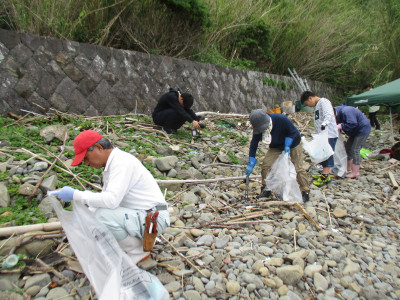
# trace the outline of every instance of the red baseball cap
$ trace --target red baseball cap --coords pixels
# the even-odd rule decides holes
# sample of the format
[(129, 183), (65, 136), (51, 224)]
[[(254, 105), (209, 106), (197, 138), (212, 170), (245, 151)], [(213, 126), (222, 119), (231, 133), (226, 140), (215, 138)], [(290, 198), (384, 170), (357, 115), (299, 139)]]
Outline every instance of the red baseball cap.
[(74, 140), (73, 144), (75, 155), (75, 159), (74, 157), (72, 164), (71, 162), (71, 166), (76, 166), (80, 164), (84, 158), (88, 149), (102, 138), (103, 138), (103, 135), (102, 135), (97, 132), (93, 130), (88, 130), (81, 132)]

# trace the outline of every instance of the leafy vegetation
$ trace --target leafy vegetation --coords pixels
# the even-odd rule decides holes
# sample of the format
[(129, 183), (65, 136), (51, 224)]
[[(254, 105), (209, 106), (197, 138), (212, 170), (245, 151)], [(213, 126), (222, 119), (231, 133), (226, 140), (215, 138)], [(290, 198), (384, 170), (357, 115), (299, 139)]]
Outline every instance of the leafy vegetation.
[(230, 149), (227, 153), (228, 157), (230, 158), (232, 163), (235, 164), (240, 164), (240, 163), (238, 159)]
[(359, 92), (361, 84), (368, 82), (378, 85), (400, 77), (400, 9), (400, 2), (396, 0), (306, 0), (302, 1), (290, 0), (268, 1), (238, 0), (124, 0), (119, 1), (101, 0), (96, 1), (82, 0), (37, 1), (33, 0), (4, 0), (0, 6), (0, 27), (8, 29), (65, 39), (188, 59), (230, 67), (287, 75), (287, 67), (295, 68), (300, 75), (313, 79), (338, 84), (350, 90)]
[[(282, 90), (287, 90), (288, 86), (286, 82), (278, 80), (278, 81), (268, 77), (265, 77), (263, 80), (263, 84), (266, 85), (273, 86), (277, 86), (281, 87)], [(293, 88), (294, 86), (293, 84), (289, 84), (289, 88)]]

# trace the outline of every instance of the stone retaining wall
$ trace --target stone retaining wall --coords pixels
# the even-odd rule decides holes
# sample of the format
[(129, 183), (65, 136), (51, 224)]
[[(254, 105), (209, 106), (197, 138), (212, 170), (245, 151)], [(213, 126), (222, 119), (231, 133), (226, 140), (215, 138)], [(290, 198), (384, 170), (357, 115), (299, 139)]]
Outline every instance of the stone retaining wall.
[[(248, 113), (255, 108), (271, 109), (279, 106), (283, 100), (298, 100), (301, 93), (291, 77), (282, 76), (258, 72), (240, 70), (185, 60), (93, 45), (9, 31), (0, 29), (0, 114), (4, 115), (9, 112), (23, 114), (20, 109), (43, 113), (53, 108), (63, 112), (81, 114), (90, 116), (124, 114), (132, 112), (150, 114), (159, 96), (167, 91), (169, 87), (179, 87), (185, 92), (191, 93), (195, 99), (194, 111), (211, 111), (227, 113)], [(310, 81), (310, 86), (313, 91), (328, 98), (343, 92), (331, 85)], [(267, 77), (277, 83), (263, 84), (263, 80)], [(276, 84), (284, 82), (287, 87), (286, 91)]]

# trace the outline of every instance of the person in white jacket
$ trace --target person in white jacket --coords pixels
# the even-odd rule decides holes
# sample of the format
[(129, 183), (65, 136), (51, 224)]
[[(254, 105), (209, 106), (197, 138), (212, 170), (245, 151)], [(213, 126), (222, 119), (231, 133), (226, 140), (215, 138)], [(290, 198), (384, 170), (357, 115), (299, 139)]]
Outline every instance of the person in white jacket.
[[(310, 107), (315, 107), (314, 126), (317, 133), (321, 133), (322, 131), (327, 130), (328, 138), (329, 143), (334, 151), (335, 147), (338, 137), (338, 131), (333, 107), (331, 103), (328, 99), (316, 96), (313, 92), (309, 91), (304, 91), (301, 97), (301, 103)], [(326, 161), (320, 162), (323, 167), (322, 174), (312, 175), (315, 180), (313, 184), (317, 186), (321, 186), (330, 182), (331, 180), (329, 173), (330, 173), (330, 168), (334, 166), (334, 159), (332, 154)]]
[(168, 206), (157, 183), (151, 174), (136, 157), (113, 146), (110, 141), (94, 130), (87, 130), (80, 133), (73, 141), (75, 156), (71, 166), (79, 165), (83, 161), (85, 165), (98, 169), (103, 168), (103, 188), (101, 192), (82, 191), (66, 186), (59, 190), (54, 195), (65, 201), (78, 201), (95, 209), (95, 217), (106, 226), (114, 236), (122, 248), (131, 258), (135, 264), (140, 261), (148, 258), (151, 253), (143, 251), (143, 241), (145, 222), (145, 218), (148, 212), (159, 212), (157, 220), (157, 232), (161, 233), (170, 223)]

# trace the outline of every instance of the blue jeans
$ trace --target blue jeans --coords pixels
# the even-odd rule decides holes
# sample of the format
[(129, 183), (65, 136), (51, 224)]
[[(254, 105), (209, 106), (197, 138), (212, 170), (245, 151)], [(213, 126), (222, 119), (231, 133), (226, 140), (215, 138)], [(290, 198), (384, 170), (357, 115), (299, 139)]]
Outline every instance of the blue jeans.
[[(334, 167), (334, 156), (332, 155), (326, 160), (320, 163), (324, 167)], [(338, 138), (328, 138), (328, 141), (333, 150), (334, 152), (335, 150), (335, 146)]]

